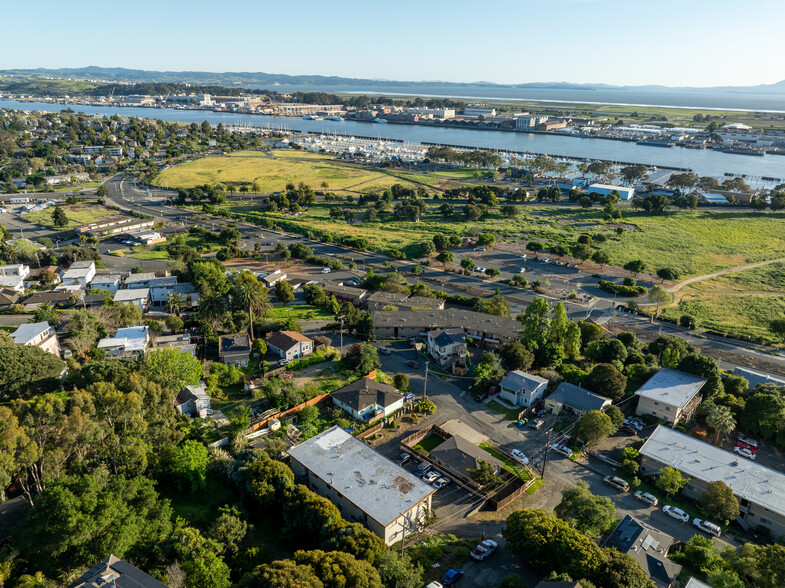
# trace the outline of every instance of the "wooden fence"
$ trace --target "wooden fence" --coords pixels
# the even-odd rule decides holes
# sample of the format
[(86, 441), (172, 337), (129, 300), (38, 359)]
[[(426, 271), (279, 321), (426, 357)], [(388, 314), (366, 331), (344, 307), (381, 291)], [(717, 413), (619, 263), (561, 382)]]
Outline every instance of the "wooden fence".
[(307, 406), (315, 405), (331, 395), (327, 393), (315, 397), (307, 401), (285, 411), (282, 411), (253, 423), (246, 433), (252, 433), (265, 427), (271, 420), (276, 419), (283, 420), (290, 416), (294, 415)]

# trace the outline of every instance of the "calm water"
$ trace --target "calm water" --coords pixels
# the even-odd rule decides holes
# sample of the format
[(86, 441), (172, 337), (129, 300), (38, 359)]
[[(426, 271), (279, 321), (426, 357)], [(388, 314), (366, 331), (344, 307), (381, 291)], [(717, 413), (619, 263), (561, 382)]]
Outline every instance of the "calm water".
[[(301, 119), (192, 110), (156, 109), (133, 107), (104, 107), (80, 105), (70, 105), (71, 109), (89, 114), (131, 116), (185, 123), (208, 121), (214, 125), (246, 125), (312, 132), (337, 133), (384, 138), (400, 139), (409, 143), (428, 142), (471, 147), (485, 147), (494, 149), (546, 154), (556, 157), (576, 157), (659, 166), (686, 168), (705, 176), (721, 176), (726, 173), (745, 174), (751, 182), (763, 176), (785, 179), (785, 156), (769, 155), (758, 157), (724, 153), (716, 151), (679, 148), (660, 148), (610, 140), (551, 135), (409, 125), (382, 124), (359, 122), (310, 121)], [(64, 105), (30, 102), (0, 101), (0, 107), (12, 109), (58, 112), (64, 109)]]

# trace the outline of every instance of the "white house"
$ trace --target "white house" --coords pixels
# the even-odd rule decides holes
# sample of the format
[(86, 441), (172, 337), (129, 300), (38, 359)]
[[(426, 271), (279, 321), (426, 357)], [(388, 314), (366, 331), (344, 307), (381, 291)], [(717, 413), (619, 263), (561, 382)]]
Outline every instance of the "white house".
[(94, 277), (89, 286), (94, 289), (104, 289), (110, 291), (113, 295), (119, 290), (123, 277), (121, 274), (99, 274)]
[(197, 386), (185, 386), (177, 395), (174, 402), (175, 407), (180, 414), (187, 414), (195, 417), (206, 418), (210, 409), (210, 397), (206, 392), (206, 387), (204, 382)]
[(702, 398), (699, 392), (707, 380), (696, 376), (668, 368), (661, 368), (635, 393), (638, 397), (638, 404), (636, 408), (636, 414), (641, 415), (648, 414), (674, 425), (690, 420), (700, 404)]
[(392, 386), (374, 381), (369, 377), (364, 377), (347, 385), (331, 394), (333, 403), (356, 419), (372, 422), (389, 415), (403, 407), (404, 396)]
[(99, 340), (97, 347), (106, 351), (109, 356), (116, 357), (141, 357), (145, 353), (149, 340), (149, 333), (148, 326), (136, 326), (132, 327), (118, 329), (114, 337)]
[(20, 276), (12, 275), (0, 275), (0, 287), (10, 289), (20, 293), (24, 291), (24, 280)]
[(48, 322), (44, 322), (24, 324), (19, 326), (10, 336), (16, 344), (36, 346), (55, 355), (60, 356), (60, 348), (56, 333), (54, 328), (50, 326)]
[(278, 354), (280, 358), (290, 360), (312, 354), (314, 347), (314, 341), (298, 332), (294, 331), (278, 331), (270, 335), (266, 340), (268, 350)]
[(0, 265), (0, 276), (15, 276), (19, 277), (24, 280), (29, 276), (31, 271), (29, 266), (22, 264), (11, 264), (7, 265)]
[(118, 290), (113, 297), (113, 301), (116, 303), (131, 303), (136, 305), (145, 313), (149, 307), (150, 299), (148, 288), (140, 288), (138, 289), (128, 289)]
[(597, 193), (606, 196), (615, 191), (619, 194), (619, 200), (631, 200), (634, 196), (635, 188), (604, 184), (594, 183), (587, 188), (588, 193)]
[(78, 286), (82, 289), (86, 289), (87, 285), (91, 283), (96, 274), (95, 262), (91, 260), (76, 261), (65, 271), (61, 277), (63, 285), (70, 286)]
[(548, 385), (548, 380), (538, 376), (532, 375), (520, 370), (514, 370), (508, 374), (500, 383), (500, 397), (514, 406), (529, 407), (535, 402), (543, 397)]

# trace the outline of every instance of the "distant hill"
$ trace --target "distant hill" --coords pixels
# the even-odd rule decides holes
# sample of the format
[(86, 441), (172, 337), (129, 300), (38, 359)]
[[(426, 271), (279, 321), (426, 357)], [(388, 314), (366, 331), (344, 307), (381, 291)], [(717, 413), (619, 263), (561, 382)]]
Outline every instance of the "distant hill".
[(378, 86), (392, 87), (401, 86), (414, 87), (418, 86), (462, 88), (477, 87), (577, 90), (593, 91), (602, 89), (645, 90), (665, 93), (676, 92), (714, 93), (718, 92), (731, 93), (785, 94), (785, 80), (774, 84), (751, 86), (692, 87), (642, 86), (615, 86), (604, 84), (576, 84), (564, 82), (553, 82), (510, 84), (499, 84), (483, 81), (464, 83), (440, 81), (401, 81), (314, 75), (292, 75), (257, 72), (242, 72), (156, 71), (91, 66), (83, 68), (0, 70), (0, 75), (13, 75), (39, 79), (48, 77), (89, 79), (110, 82), (156, 83), (185, 83), (207, 86), (211, 85), (232, 87), (233, 86), (249, 88), (274, 85), (311, 86), (316, 90), (321, 86), (333, 86), (338, 85), (371, 88)]

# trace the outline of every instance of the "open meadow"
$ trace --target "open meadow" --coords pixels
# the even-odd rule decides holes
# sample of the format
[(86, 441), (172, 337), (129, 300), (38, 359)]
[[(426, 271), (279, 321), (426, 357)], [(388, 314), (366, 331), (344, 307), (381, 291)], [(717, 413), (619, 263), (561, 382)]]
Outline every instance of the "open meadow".
[(119, 214), (117, 210), (112, 209), (93, 203), (65, 205), (59, 206), (65, 213), (69, 221), (67, 227), (54, 227), (52, 218), (54, 207), (51, 207), (25, 215), (23, 218), (28, 222), (53, 228), (68, 229), (84, 224), (92, 223), (106, 219)]

